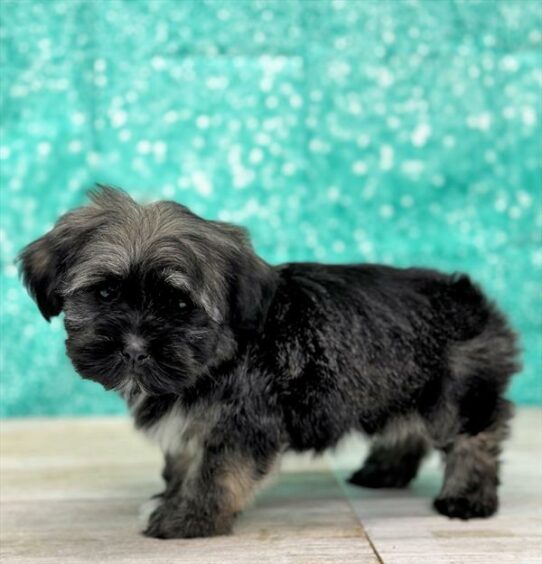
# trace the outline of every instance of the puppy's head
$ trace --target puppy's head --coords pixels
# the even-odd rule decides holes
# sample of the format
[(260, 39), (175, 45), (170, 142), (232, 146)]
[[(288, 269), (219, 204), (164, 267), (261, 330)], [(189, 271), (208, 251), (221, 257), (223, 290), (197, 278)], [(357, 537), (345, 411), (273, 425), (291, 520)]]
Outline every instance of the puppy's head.
[(257, 330), (262, 322), (276, 283), (276, 275), (272, 268), (255, 255), (245, 232), (236, 226), (202, 219), (179, 204), (167, 201), (140, 206), (122, 191), (101, 187), (91, 194), (92, 205), (79, 208), (61, 217), (52, 230), (25, 248), (19, 257), (24, 282), (46, 320), (64, 311), (68, 337), (66, 342), (68, 354), (80, 376), (100, 382), (107, 389), (129, 389), (134, 384), (150, 394), (178, 393), (195, 383), (199, 375), (235, 354), (237, 339), (243, 332)]

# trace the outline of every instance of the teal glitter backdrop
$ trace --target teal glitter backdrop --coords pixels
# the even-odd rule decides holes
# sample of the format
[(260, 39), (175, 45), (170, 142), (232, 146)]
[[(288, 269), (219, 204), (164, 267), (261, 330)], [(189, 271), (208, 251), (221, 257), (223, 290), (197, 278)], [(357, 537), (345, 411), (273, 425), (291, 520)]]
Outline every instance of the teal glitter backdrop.
[(525, 370), (512, 385), (511, 396), (521, 403), (542, 403), (541, 283), (542, 275), (542, 145), (541, 134), (542, 44), (542, 3), (532, 0), (475, 1), (437, 0), (402, 1), (286, 0), (274, 1), (2, 0), (2, 119), (0, 149), (1, 182), (2, 320), (1, 415), (123, 412), (120, 400), (97, 385), (79, 380), (65, 357), (61, 318), (48, 325), (20, 286), (13, 260), (19, 249), (51, 227), (59, 214), (85, 201), (85, 191), (94, 181), (122, 186), (141, 201), (168, 197), (186, 204), (203, 216), (241, 223), (250, 229), (257, 250), (269, 261), (312, 260), (336, 262), (371, 261), (401, 265), (420, 265), (470, 272), (504, 308), (521, 334), (525, 353)]

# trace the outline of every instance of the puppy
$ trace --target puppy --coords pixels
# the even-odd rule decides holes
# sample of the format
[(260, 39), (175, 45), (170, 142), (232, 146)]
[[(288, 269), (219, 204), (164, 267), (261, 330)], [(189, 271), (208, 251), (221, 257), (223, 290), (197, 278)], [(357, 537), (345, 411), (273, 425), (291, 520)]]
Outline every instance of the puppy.
[(120, 190), (103, 187), (91, 194), (92, 204), (63, 215), (51, 231), (22, 250), (20, 261), (24, 282), (46, 320), (64, 311), (67, 353), (79, 374), (123, 395), (138, 427), (159, 444), (165, 456), (165, 490), (157, 499), (144, 534), (160, 538), (203, 537), (230, 533), (234, 519), (285, 449), (320, 452), (335, 445), (350, 430), (358, 430), (375, 439), (363, 467), (350, 478), (352, 484), (374, 488), (404, 488), (415, 476), (423, 458), (432, 446), (443, 453), (446, 466), (443, 487), (433, 505), (441, 514), (462, 519), (491, 516), (498, 508), (499, 456), (512, 408), (503, 395), (511, 376), (519, 369), (515, 337), (502, 314), (465, 275), (448, 275), (420, 268), (401, 269), (376, 265), (327, 265), (300, 262), (271, 267), (254, 253), (245, 230), (232, 225), (202, 219), (178, 203), (164, 201), (141, 206)]

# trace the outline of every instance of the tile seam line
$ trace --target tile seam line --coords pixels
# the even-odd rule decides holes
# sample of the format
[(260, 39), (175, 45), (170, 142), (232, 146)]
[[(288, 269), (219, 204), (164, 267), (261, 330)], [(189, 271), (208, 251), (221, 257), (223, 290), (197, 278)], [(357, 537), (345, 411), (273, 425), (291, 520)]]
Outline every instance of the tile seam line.
[(363, 522), (355, 510), (347, 493), (343, 480), (339, 478), (334, 467), (331, 463), (328, 455), (326, 455), (326, 464), (345, 499), (351, 512), (360, 526), (379, 564), (385, 564), (385, 563), (374, 542), (369, 533), (365, 527)]

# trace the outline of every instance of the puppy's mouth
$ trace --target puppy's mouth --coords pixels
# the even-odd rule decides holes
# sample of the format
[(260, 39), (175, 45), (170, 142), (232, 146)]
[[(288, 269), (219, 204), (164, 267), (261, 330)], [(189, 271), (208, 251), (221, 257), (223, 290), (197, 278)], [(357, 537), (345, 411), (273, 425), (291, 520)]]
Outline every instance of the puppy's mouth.
[(136, 396), (144, 392), (147, 395), (155, 395), (150, 393), (150, 390), (145, 386), (145, 382), (143, 378), (131, 373), (123, 378), (123, 380), (112, 390), (121, 394), (125, 399), (129, 399), (133, 396)]
[(148, 395), (175, 394), (182, 394), (192, 380), (187, 370), (178, 363), (173, 362), (171, 354), (163, 359), (158, 358), (147, 348), (135, 347), (136, 341), (132, 340), (132, 350), (125, 346), (121, 347), (111, 338), (102, 338), (82, 344), (68, 338), (66, 343), (69, 357), (80, 376), (100, 384), (108, 391), (115, 391), (125, 395), (127, 389), (137, 387)]
[(161, 366), (154, 358), (149, 358), (145, 363), (136, 365), (129, 363), (125, 363), (120, 370), (121, 376), (121, 381), (114, 389), (121, 392), (124, 396), (126, 389), (136, 388), (150, 396), (154, 396), (166, 394), (181, 394), (186, 387), (188, 378), (177, 369), (174, 375), (166, 371), (166, 368)]

